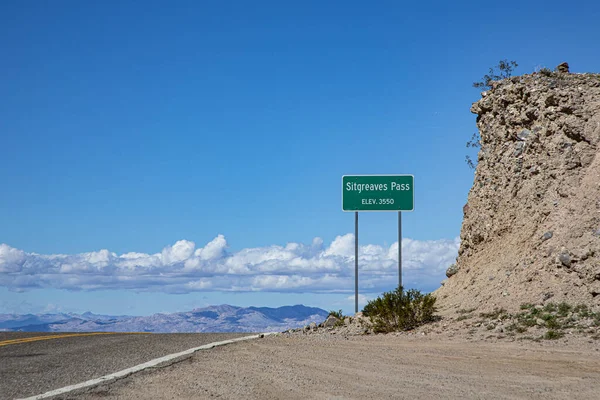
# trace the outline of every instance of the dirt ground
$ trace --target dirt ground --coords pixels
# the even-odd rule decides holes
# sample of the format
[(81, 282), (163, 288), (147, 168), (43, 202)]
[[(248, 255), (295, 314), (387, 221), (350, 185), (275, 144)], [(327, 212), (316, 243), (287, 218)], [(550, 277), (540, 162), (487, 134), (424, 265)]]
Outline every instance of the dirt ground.
[(380, 335), (358, 336), (317, 335), (312, 336), (279, 335), (199, 352), (184, 361), (170, 366), (141, 373), (69, 398), (86, 399), (208, 399), (212, 398), (235, 399), (298, 399), (302, 398), (331, 399), (458, 399), (594, 399), (600, 392), (600, 354), (598, 341), (583, 339), (567, 343), (519, 341), (509, 342), (476, 342), (418, 335), (410, 336)]

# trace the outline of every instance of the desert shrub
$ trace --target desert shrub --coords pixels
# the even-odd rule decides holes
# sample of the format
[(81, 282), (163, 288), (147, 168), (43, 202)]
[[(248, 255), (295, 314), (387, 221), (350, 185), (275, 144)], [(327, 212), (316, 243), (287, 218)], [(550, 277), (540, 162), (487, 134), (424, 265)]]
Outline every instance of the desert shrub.
[(364, 315), (370, 317), (373, 324), (373, 328), (374, 332), (390, 332), (404, 330), (410, 330), (431, 321), (435, 320), (435, 297), (430, 294), (423, 295), (419, 290), (411, 289), (405, 292), (402, 287), (398, 287), (396, 290), (384, 293), (376, 299), (368, 302), (363, 311)]
[(499, 319), (503, 320), (509, 318), (509, 315), (507, 314), (505, 309), (501, 308), (496, 308), (492, 311), (487, 313), (480, 313), (480, 317), (490, 319)]
[(547, 340), (555, 340), (563, 337), (564, 335), (564, 333), (553, 330), (548, 330), (545, 334), (543, 338)]
[(525, 326), (522, 326), (518, 325), (515, 330), (519, 333), (523, 333), (527, 331), (529, 329)]
[(575, 307), (573, 311), (574, 313), (578, 313), (580, 317), (585, 318), (586, 318), (590, 316), (590, 312), (588, 306), (584, 304), (580, 304), (576, 306)]
[(558, 305), (558, 315), (561, 316), (567, 316), (570, 310), (571, 312), (572, 306), (565, 302), (563, 302)]
[(500, 60), (497, 66), (489, 69), (489, 73), (483, 76), (482, 80), (477, 82), (473, 82), (473, 87), (481, 89), (487, 90), (491, 89), (491, 85), (493, 81), (497, 81), (505, 79), (511, 77), (514, 70), (519, 65), (514, 61), (510, 61), (506, 60)]
[(545, 320), (546, 322), (545, 324), (547, 328), (554, 329), (558, 329), (562, 328), (562, 324), (559, 321), (555, 316), (553, 316), (550, 318)]
[(517, 319), (519, 323), (527, 327), (531, 327), (536, 325), (536, 320), (535, 316), (532, 315), (527, 313), (521, 313), (517, 315)]
[(534, 307), (530, 309), (530, 312), (531, 316), (537, 316), (541, 314), (543, 309)]
[(332, 310), (330, 311), (328, 316), (333, 316), (339, 319), (343, 320), (344, 318), (342, 310), (341, 309), (337, 311)]

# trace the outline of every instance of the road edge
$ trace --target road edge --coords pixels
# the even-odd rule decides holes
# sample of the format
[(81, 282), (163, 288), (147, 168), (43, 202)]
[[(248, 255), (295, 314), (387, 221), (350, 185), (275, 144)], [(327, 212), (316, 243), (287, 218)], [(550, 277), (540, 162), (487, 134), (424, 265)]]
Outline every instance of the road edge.
[(71, 385), (49, 391), (45, 393), (29, 397), (15, 400), (33, 400), (44, 399), (59, 395), (109, 382), (113, 380), (120, 379), (149, 368), (156, 367), (167, 362), (189, 355), (201, 350), (207, 350), (216, 347), (234, 343), (236, 342), (262, 338), (266, 336), (277, 334), (279, 332), (269, 332), (232, 339), (207, 344), (176, 353), (157, 358), (141, 364), (110, 374), (83, 382), (78, 384)]

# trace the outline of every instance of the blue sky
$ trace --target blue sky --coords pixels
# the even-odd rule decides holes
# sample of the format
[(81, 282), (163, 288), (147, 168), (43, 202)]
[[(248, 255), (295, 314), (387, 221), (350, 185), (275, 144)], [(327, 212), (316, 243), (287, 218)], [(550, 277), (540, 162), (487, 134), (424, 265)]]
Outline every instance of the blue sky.
[[(465, 143), (477, 128), (469, 107), (480, 95), (470, 86), (501, 59), (517, 60), (519, 74), (568, 61), (573, 72), (597, 72), (600, 4), (593, 2), (532, 1), (509, 3), (455, 2), (268, 2), (126, 1), (88, 2), (70, 1), (38, 2), (5, 1), (0, 4), (0, 93), (0, 245), (0, 312), (25, 312), (49, 309), (138, 314), (175, 311), (217, 303), (276, 306), (297, 303), (352, 311), (352, 265), (347, 256), (354, 215), (340, 211), (342, 174), (415, 174), (415, 212), (403, 214), (407, 285), (429, 291), (437, 287), (449, 262), (455, 257), (464, 204), (474, 175), (465, 163)], [(359, 238), (364, 247), (365, 285), (362, 291), (368, 298), (395, 286), (392, 247), (397, 240), (396, 215), (388, 213), (363, 213)], [(139, 253), (152, 271), (122, 273), (125, 253)], [(183, 277), (180, 270), (185, 263), (201, 263)], [(211, 257), (200, 255), (210, 242)], [(314, 267), (325, 258), (332, 265)], [(199, 283), (186, 289), (185, 281)], [(68, 256), (56, 262), (56, 253)]]

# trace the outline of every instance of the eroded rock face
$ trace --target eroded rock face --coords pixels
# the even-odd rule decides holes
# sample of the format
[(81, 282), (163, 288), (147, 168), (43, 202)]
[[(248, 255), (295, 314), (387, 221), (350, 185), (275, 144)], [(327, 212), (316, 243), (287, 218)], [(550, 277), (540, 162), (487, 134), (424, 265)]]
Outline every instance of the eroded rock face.
[[(474, 182), (469, 194), (461, 232), (461, 245), (457, 262), (457, 271), (436, 293), (440, 306), (469, 308), (483, 305), (485, 309), (497, 306), (513, 309), (526, 302), (543, 302), (548, 293), (552, 293), (551, 301), (563, 301), (600, 305), (600, 296), (595, 294), (599, 283), (594, 273), (600, 269), (600, 237), (597, 233), (600, 221), (600, 74), (571, 74), (563, 72), (546, 72), (510, 78), (494, 84), (492, 90), (482, 93), (482, 99), (473, 104), (471, 111), (476, 114), (481, 142)], [(501, 278), (489, 280), (489, 275)]]

